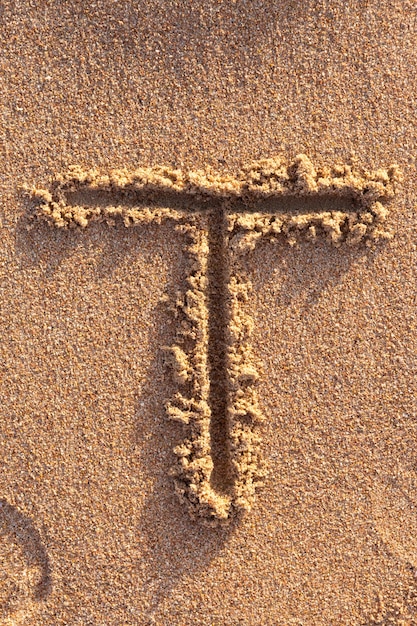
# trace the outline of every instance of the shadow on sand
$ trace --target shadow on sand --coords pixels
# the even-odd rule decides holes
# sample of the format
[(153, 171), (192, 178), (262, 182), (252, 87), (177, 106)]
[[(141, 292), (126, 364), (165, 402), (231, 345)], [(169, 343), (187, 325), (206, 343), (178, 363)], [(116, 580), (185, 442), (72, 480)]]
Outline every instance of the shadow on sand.
[[(175, 461), (173, 449), (184, 436), (183, 425), (167, 420), (164, 403), (176, 390), (171, 381), (171, 375), (164, 365), (162, 349), (157, 349), (152, 362), (145, 374), (143, 386), (136, 396), (135, 440), (132, 444), (138, 467), (150, 489), (144, 503), (132, 520), (126, 521), (126, 527), (136, 536), (141, 547), (136, 556), (131, 554), (133, 566), (137, 568), (142, 586), (135, 591), (148, 608), (142, 618), (152, 623), (161, 605), (174, 593), (185, 577), (193, 577), (208, 567), (210, 563), (223, 548), (235, 530), (237, 522), (227, 527), (211, 528), (191, 519), (174, 494), (174, 482), (169, 472)], [(41, 268), (45, 280), (51, 279), (74, 254), (79, 246), (83, 246), (86, 252), (100, 245), (100, 261), (96, 266), (97, 276), (108, 276), (117, 266), (136, 253), (143, 240), (155, 241), (155, 245), (160, 246), (163, 236), (158, 225), (137, 226), (127, 229), (122, 223), (109, 227), (104, 224), (94, 224), (87, 229), (60, 230), (32, 219), (30, 201), (24, 200), (27, 210), (18, 223), (16, 234), (16, 252), (22, 269)], [(161, 303), (152, 311), (152, 321), (148, 328), (148, 345), (153, 346), (172, 345), (177, 323), (167, 303)], [(167, 279), (165, 290), (171, 300), (183, 285), (188, 262), (184, 254), (178, 266)], [(49, 568), (42, 584), (49, 580)]]

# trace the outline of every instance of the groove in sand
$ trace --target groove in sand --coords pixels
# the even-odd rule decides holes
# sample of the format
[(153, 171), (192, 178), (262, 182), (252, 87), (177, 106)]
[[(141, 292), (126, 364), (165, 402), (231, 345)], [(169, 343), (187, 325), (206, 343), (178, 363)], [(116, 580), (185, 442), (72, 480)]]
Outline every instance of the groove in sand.
[[(252, 321), (243, 311), (240, 303), (248, 298), (249, 286), (245, 277), (232, 275), (229, 256), (249, 253), (262, 238), (275, 239), (282, 236), (292, 245), (304, 239), (314, 240), (323, 236), (334, 246), (368, 244), (391, 237), (385, 226), (389, 211), (379, 200), (392, 197), (401, 176), (395, 166), (373, 172), (358, 170), (349, 165), (315, 168), (305, 155), (300, 155), (290, 164), (279, 158), (262, 160), (242, 170), (238, 177), (217, 175), (210, 172), (190, 172), (161, 167), (111, 171), (107, 173), (74, 167), (54, 179), (49, 189), (33, 189), (36, 206), (35, 218), (42, 218), (58, 228), (85, 227), (95, 221), (104, 221), (111, 225), (120, 219), (128, 226), (172, 220), (188, 239), (184, 249), (191, 263), (183, 294), (178, 296), (176, 304), (180, 320), (175, 344), (167, 349), (167, 357), (179, 390), (166, 406), (168, 416), (184, 425), (183, 440), (174, 448), (178, 462), (173, 470), (176, 492), (193, 516), (211, 524), (226, 523), (237, 514), (249, 510), (262, 477), (259, 441), (256, 425), (262, 418), (255, 386), (258, 376), (250, 345)], [(207, 220), (205, 228), (198, 221), (204, 214)]]

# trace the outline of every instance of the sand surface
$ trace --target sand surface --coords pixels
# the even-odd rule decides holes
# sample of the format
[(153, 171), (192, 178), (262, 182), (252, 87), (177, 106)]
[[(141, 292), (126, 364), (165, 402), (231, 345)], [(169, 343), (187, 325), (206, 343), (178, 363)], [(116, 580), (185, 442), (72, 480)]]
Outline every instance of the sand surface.
[[(0, 625), (233, 625), (362, 626), (417, 623), (416, 275), (416, 114), (417, 12), (414, 2), (404, 0), (143, 2), (3, 1), (1, 6), (0, 331)], [(395, 238), (372, 245), (333, 246), (324, 236), (290, 245), (285, 238), (262, 238), (251, 251), (232, 260), (253, 286), (240, 311), (255, 320), (250, 349), (262, 365), (257, 391), (264, 420), (259, 427), (267, 475), (250, 512), (226, 525), (208, 526), (192, 518), (175, 493), (171, 470), (185, 424), (167, 419), (164, 403), (177, 392), (178, 383), (167, 369), (163, 347), (175, 343), (179, 324), (170, 305), (186, 284), (190, 262), (184, 251), (186, 235), (167, 221), (127, 227), (98, 221), (85, 228), (56, 228), (41, 220), (29, 221), (34, 206), (26, 188), (47, 188), (52, 178), (72, 165), (103, 170), (161, 166), (194, 171), (209, 167), (220, 175), (236, 177), (250, 162), (278, 155), (288, 163), (304, 152), (318, 168), (350, 162), (371, 172), (397, 163), (404, 177), (389, 205), (388, 225)]]

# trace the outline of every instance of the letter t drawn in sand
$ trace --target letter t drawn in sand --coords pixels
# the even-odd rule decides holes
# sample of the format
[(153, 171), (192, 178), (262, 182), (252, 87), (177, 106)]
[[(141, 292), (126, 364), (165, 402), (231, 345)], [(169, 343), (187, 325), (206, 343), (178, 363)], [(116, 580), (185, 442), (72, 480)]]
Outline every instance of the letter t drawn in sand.
[(185, 251), (189, 259), (189, 270), (183, 292), (178, 294), (176, 303), (178, 326), (174, 345), (166, 349), (167, 360), (171, 366), (178, 391), (166, 404), (167, 416), (183, 424), (184, 438), (174, 449), (177, 459), (173, 472), (176, 491), (193, 516), (211, 524), (224, 523), (250, 509), (263, 475), (257, 426), (262, 418), (256, 391), (258, 375), (249, 340), (253, 323), (241, 304), (247, 300), (250, 288), (246, 278), (233, 269), (231, 259), (251, 252), (259, 240), (285, 238), (291, 246), (304, 239), (324, 237), (333, 245), (338, 247), (372, 243), (392, 235), (383, 229), (389, 210), (380, 202), (393, 196), (400, 174), (395, 166), (370, 172), (350, 165), (315, 168), (306, 155), (298, 155), (291, 164), (278, 158), (263, 160), (244, 169), (235, 177), (199, 171), (183, 171), (160, 167), (104, 172), (73, 167), (53, 179), (48, 189), (35, 189), (36, 215), (58, 228), (86, 227), (93, 221), (103, 221), (111, 225), (121, 219), (127, 227), (170, 220), (186, 239)]

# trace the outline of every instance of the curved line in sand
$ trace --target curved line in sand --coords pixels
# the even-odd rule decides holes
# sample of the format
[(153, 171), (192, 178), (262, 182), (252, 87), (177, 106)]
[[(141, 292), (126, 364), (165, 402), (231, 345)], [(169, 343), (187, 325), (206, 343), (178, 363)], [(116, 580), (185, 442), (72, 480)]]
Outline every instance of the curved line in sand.
[(1, 564), (0, 615), (1, 619), (8, 619), (10, 623), (21, 623), (27, 611), (31, 611), (35, 603), (46, 599), (51, 590), (51, 570), (48, 556), (41, 537), (32, 520), (2, 498), (0, 502), (0, 550)]
[(386, 475), (377, 477), (370, 491), (374, 522), (378, 533), (387, 547), (394, 555), (417, 569), (417, 498), (416, 494), (417, 480), (417, 474), (400, 467), (395, 476)]

